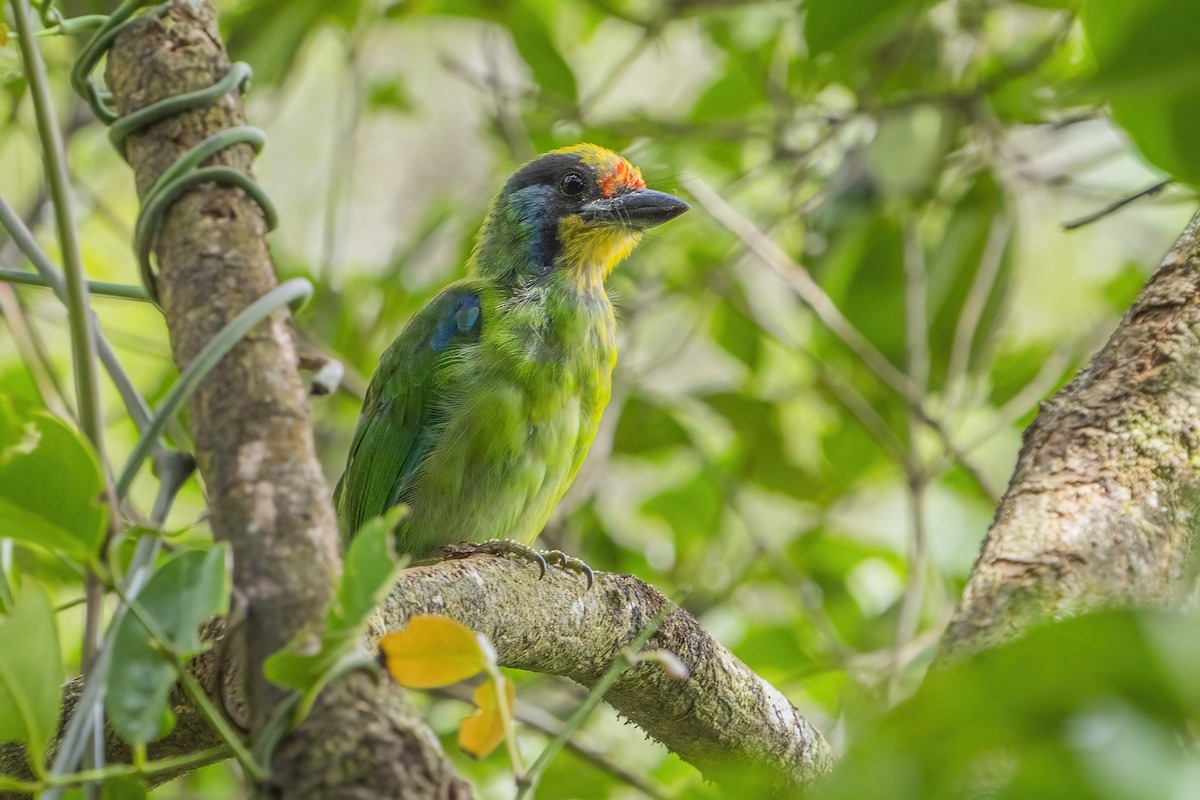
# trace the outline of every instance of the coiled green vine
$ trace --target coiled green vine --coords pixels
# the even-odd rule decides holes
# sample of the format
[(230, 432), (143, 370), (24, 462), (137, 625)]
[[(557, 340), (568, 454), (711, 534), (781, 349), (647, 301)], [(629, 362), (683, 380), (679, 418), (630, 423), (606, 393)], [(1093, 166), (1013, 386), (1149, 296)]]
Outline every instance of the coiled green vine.
[[(92, 73), (119, 34), (138, 18), (137, 12), (148, 4), (146, 0), (126, 0), (111, 16), (103, 19), (90, 41), (84, 46), (71, 71), (71, 86), (88, 104), (97, 118), (110, 127), (109, 139), (124, 157), (124, 143), (128, 137), (167, 117), (215, 103), (233, 90), (245, 91), (253, 73), (246, 62), (235, 62), (225, 76), (208, 87), (163, 99), (125, 115), (119, 115), (108, 91), (101, 87)], [(151, 253), (155, 235), (170, 205), (186, 190), (201, 183), (214, 183), (241, 188), (261, 207), (268, 231), (277, 224), (277, 212), (265, 191), (246, 173), (230, 167), (217, 165), (200, 167), (201, 162), (226, 148), (239, 144), (249, 145), (257, 155), (265, 144), (265, 134), (256, 127), (244, 125), (223, 130), (206, 138), (178, 158), (158, 179), (145, 197), (135, 225), (134, 244), (143, 283), (152, 297), (157, 296)], [(154, 5), (146, 13), (163, 15), (171, 5), (167, 2)], [(59, 26), (67, 25), (69, 21), (61, 20)]]

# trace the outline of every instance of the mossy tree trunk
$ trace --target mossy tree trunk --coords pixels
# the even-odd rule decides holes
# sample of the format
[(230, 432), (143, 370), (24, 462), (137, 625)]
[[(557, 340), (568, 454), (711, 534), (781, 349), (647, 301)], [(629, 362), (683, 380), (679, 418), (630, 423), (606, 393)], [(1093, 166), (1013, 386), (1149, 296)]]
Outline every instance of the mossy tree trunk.
[[(239, 343), (200, 385), (189, 406), (199, 469), (206, 485), (214, 534), (231, 544), (234, 558), (234, 609), (226, 642), (232, 685), (221, 694), (241, 698), (235, 713), (254, 735), (267, 721), (283, 693), (263, 676), (263, 661), (297, 635), (320, 624), (340, 570), (336, 521), (314, 447), (308, 403), (298, 369), (293, 331), (287, 311), (280, 311)], [(283, 740), (271, 765), (274, 792), (286, 797), (467, 797), (470, 787), (457, 778), (435, 739), (396, 686), (359, 672), (346, 676), (327, 688), (302, 726)], [(262, 214), (254, 200), (238, 189), (206, 184), (185, 194), (167, 213), (155, 249), (159, 269), (158, 288), (176, 362), (181, 370), (226, 323), (276, 285)], [(211, 85), (230, 69), (210, 4), (179, 0), (164, 15), (146, 14), (117, 38), (110, 52), (106, 78), (120, 113), (126, 114), (161, 99)], [(141, 196), (179, 155), (211, 134), (244, 122), (239, 96), (232, 92), (221, 103), (168, 118), (129, 138), (125, 149)], [(212, 161), (249, 171), (252, 152), (245, 145), (220, 152)]]

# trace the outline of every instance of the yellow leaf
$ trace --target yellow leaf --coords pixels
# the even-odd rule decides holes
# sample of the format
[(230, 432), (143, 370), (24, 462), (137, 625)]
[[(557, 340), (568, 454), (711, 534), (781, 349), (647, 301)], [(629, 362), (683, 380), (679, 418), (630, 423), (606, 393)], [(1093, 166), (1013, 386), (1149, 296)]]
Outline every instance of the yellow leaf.
[[(483, 758), (490, 754), (505, 738), (505, 730), (504, 717), (498, 704), (502, 701), (495, 681), (489, 679), (475, 690), (473, 697), (478, 708), (473, 715), (464, 719), (461, 724), (459, 734), (459, 745), (465, 752), (476, 758)], [(501, 675), (499, 677), (503, 684), (506, 706), (510, 716), (515, 703), (515, 687), (512, 681)]]
[(430, 688), (446, 686), (475, 675), (484, 670), (494, 661), (494, 653), (489, 643), (476, 633), (460, 623), (449, 618), (435, 615), (420, 615), (411, 618), (403, 628), (382, 638), (380, 645), (386, 656), (388, 670), (399, 684), (408, 688)]
[(7, 25), (0, 21), (0, 47), (7, 46), (9, 40), (8, 33), (8, 29)]

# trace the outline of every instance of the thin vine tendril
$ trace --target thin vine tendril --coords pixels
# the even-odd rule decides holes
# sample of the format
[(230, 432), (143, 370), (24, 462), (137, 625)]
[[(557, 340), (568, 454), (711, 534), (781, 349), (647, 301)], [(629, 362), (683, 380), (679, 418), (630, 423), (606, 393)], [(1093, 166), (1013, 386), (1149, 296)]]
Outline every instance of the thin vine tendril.
[[(234, 62), (226, 75), (209, 87), (165, 98), (126, 115), (120, 115), (108, 90), (92, 75), (118, 35), (141, 15), (137, 12), (162, 16), (170, 8), (170, 1), (153, 5), (147, 0), (125, 0), (113, 13), (102, 21), (75, 61), (71, 73), (71, 86), (88, 104), (97, 118), (110, 127), (109, 139), (124, 158), (124, 144), (128, 137), (167, 117), (216, 103), (230, 92), (247, 90), (252, 73), (250, 66), (244, 62)], [(229, 147), (240, 144), (249, 145), (257, 155), (265, 144), (265, 134), (255, 126), (241, 125), (221, 131), (205, 139), (180, 156), (159, 178), (145, 197), (135, 224), (133, 247), (138, 260), (142, 281), (151, 297), (157, 300), (156, 281), (151, 259), (155, 236), (169, 207), (187, 190), (203, 182), (241, 188), (260, 206), (268, 230), (275, 229), (277, 214), (272, 202), (263, 189), (246, 173), (228, 166), (199, 166), (204, 160)], [(70, 30), (70, 21), (57, 16), (52, 22), (65, 32)], [(95, 18), (88, 18), (88, 29), (96, 25)]]

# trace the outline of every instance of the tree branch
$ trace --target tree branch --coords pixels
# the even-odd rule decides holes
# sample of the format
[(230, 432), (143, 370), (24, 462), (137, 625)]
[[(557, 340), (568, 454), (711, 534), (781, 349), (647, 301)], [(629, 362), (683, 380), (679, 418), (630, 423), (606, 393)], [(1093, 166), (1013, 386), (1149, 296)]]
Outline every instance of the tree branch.
[[(206, 481), (214, 535), (231, 543), (234, 559), (235, 621), (224, 645), (236, 668), (228, 673), (243, 698), (250, 731), (260, 731), (284, 693), (263, 676), (262, 662), (300, 632), (320, 624), (340, 570), (336, 522), (312, 440), (309, 408), (297, 366), (294, 336), (287, 313), (280, 311), (240, 342), (220, 363), (192, 397), (190, 409), (200, 471)], [(397, 688), (356, 674), (327, 688), (303, 726), (284, 739), (271, 765), (274, 789), (288, 796), (394, 797), (406, 791), (421, 797), (456, 797), (470, 794)], [(176, 362), (181, 371), (227, 322), (276, 285), (262, 214), (255, 202), (241, 190), (206, 183), (185, 193), (167, 212), (155, 247), (159, 268), (158, 287)], [(231, 68), (217, 29), (215, 13), (206, 1), (178, 0), (163, 14), (146, 14), (114, 40), (105, 77), (123, 116), (161, 99), (210, 86)], [(212, 106), (171, 116), (128, 138), (124, 149), (142, 198), (174, 159), (209, 135), (245, 121), (236, 91)], [(221, 152), (210, 161), (249, 172), (252, 151), (241, 144)]]
[[(668, 602), (659, 592), (633, 576), (598, 573), (591, 591), (579, 576), (552, 568), (542, 580), (534, 567), (519, 561), (483, 555), (405, 570), (373, 618), (366, 646), (374, 653), (379, 637), (400, 627), (414, 614), (437, 613), (456, 619), (491, 639), (502, 666), (568, 677), (587, 687), (599, 680), (613, 660)], [(670, 614), (646, 648), (671, 650), (688, 668), (690, 677), (682, 681), (667, 675), (656, 661), (642, 662), (620, 678), (605, 697), (608, 703), (658, 741), (714, 779), (722, 779), (728, 769), (740, 783), (749, 775), (761, 776), (776, 787), (791, 791), (811, 784), (829, 771), (835, 756), (823, 738), (781, 694), (710, 637), (692, 616), (679, 609)], [(174, 708), (179, 720), (175, 731), (152, 747), (151, 757), (162, 758), (187, 754), (216, 741), (183, 698)], [(224, 626), (214, 623), (209, 632), (215, 646), (191, 667), (214, 698), (222, 691), (220, 671), (212, 668)], [(323, 746), (348, 751), (364, 746), (361, 718), (343, 715), (336, 734)], [(0, 774), (26, 775), (19, 746), (0, 745)], [(380, 734), (390, 738), (428, 735), (418, 719)], [(128, 761), (128, 750), (110, 730), (109, 760)], [(363, 692), (375, 683), (364, 672), (352, 677)], [(77, 694), (77, 681), (68, 685), (67, 696)], [(296, 796), (309, 796), (292, 784)]]
[(1043, 406), (1028, 430), (1013, 476), (956, 611), (942, 639), (940, 659), (962, 657), (1013, 637), (1037, 619), (1059, 617), (1107, 606), (1161, 607), (1177, 604), (1189, 590), (1194, 566), (1191, 561), (1200, 495), (1200, 420), (1196, 415), (1200, 393), (1200, 214), (1194, 217), (1100, 352), (1073, 380)]
[[(227, 630), (216, 624), (214, 648), (191, 665), (206, 691), (253, 733), (262, 728), (282, 694), (262, 674), (262, 662), (298, 634), (321, 623), (340, 567), (336, 525), (314, 450), (307, 401), (297, 368), (293, 333), (286, 312), (280, 312), (236, 346), (194, 394), (190, 408), (200, 470), (207, 485), (214, 533), (233, 545), (235, 608)], [(667, 601), (637, 578), (603, 575), (590, 592), (577, 577), (553, 572), (541, 581), (526, 564), (479, 557), (408, 570), (376, 618), (375, 634), (399, 626), (413, 613), (436, 612), (458, 618), (491, 638), (508, 666), (564, 675), (590, 686)], [(649, 645), (673, 651), (692, 672), (687, 681), (670, 678), (653, 662), (641, 663), (621, 677), (607, 697), (618, 710), (711, 776), (752, 766), (778, 786), (805, 786), (830, 768), (833, 756), (822, 738), (785, 698), (709, 637), (691, 616), (675, 610)], [(472, 790), (454, 774), (431, 733), (394, 683), (358, 671), (338, 679), (323, 692), (303, 726), (283, 739), (273, 758), (271, 793), (290, 797), (466, 797)], [(238, 189), (206, 184), (185, 193), (169, 210), (157, 239), (158, 287), (176, 362), (182, 370), (222, 326), (275, 285), (262, 216), (254, 201)], [(147, 14), (118, 37), (108, 58), (107, 80), (120, 113), (127, 114), (163, 98), (211, 85), (230, 69), (208, 3), (178, 0), (164, 14)], [(141, 196), (180, 154), (214, 132), (243, 122), (239, 98), (233, 94), (211, 107), (172, 116), (129, 138), (125, 147)], [(176, 729), (149, 752), (156, 759), (213, 745), (212, 734), (179, 692), (175, 693)], [(0, 773), (26, 775), (21, 747), (0, 745)], [(252, 153), (242, 145), (219, 153), (212, 161), (248, 171)], [(128, 749), (110, 732), (108, 748), (111, 761), (128, 760)], [(78, 680), (67, 687), (67, 706), (80, 693)]]
[[(486, 555), (406, 570), (373, 619), (370, 641), (401, 626), (413, 614), (432, 613), (448, 615), (490, 638), (503, 666), (563, 676), (590, 688), (604, 673), (613, 659), (649, 623), (667, 602), (659, 592), (633, 576), (598, 573), (591, 591), (578, 576), (551, 568), (543, 579), (527, 564)], [(771, 773), (779, 784), (793, 787), (806, 785), (830, 770), (834, 755), (822, 737), (784, 697), (712, 638), (691, 615), (678, 608), (670, 614), (646, 648), (671, 650), (688, 668), (690, 677), (682, 681), (670, 677), (654, 662), (642, 662), (623, 675), (606, 695), (606, 702), (676, 754), (714, 778), (727, 767)]]

